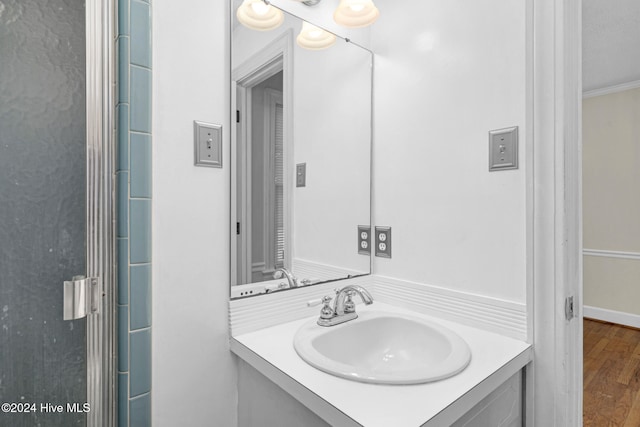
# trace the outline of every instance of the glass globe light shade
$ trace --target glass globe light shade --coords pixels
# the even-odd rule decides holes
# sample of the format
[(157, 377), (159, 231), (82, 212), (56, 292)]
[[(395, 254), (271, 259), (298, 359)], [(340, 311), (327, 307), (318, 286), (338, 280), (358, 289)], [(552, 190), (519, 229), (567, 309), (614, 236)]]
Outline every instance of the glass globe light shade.
[(334, 14), (334, 18), (335, 22), (344, 27), (357, 28), (365, 27), (375, 22), (379, 16), (379, 11), (372, 0), (341, 0), (339, 5)]
[(266, 3), (262, 0), (244, 0), (243, 2), (237, 10), (236, 15), (237, 18), (241, 24), (251, 29), (261, 31), (267, 31), (272, 30), (280, 26), (284, 20), (284, 15), (282, 11)]
[(298, 45), (306, 49), (317, 50), (325, 49), (333, 45), (336, 41), (336, 36), (329, 32), (305, 21), (303, 21), (302, 28), (296, 40)]

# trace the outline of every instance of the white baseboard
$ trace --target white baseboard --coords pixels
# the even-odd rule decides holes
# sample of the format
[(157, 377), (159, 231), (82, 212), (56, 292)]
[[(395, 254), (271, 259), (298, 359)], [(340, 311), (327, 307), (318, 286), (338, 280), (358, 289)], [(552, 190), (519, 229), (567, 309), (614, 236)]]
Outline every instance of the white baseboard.
[(583, 317), (619, 324), (636, 328), (640, 328), (640, 315), (622, 312), (589, 306), (583, 306)]

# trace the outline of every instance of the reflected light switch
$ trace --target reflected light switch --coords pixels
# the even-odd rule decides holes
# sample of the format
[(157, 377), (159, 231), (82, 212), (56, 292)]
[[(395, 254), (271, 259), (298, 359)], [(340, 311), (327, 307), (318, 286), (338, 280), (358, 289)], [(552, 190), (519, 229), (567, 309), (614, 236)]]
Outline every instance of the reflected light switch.
[(296, 187), (305, 187), (306, 185), (306, 163), (301, 163), (296, 165)]

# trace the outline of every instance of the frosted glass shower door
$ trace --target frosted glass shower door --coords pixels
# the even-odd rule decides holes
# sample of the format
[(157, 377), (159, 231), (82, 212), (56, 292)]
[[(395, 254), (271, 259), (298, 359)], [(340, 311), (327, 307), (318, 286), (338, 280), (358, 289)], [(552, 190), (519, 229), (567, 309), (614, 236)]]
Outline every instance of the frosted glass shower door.
[(63, 281), (86, 273), (86, 165), (85, 82), (85, 0), (0, 0), (0, 366), (0, 426), (34, 426), (61, 427), (86, 425), (87, 376), (85, 331), (86, 319), (63, 321)]

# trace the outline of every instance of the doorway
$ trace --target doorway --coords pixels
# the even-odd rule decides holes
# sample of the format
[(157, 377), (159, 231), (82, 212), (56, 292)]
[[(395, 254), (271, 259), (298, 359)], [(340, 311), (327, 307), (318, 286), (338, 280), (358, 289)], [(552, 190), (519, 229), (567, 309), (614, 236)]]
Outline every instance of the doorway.
[(292, 44), (292, 34), (289, 30), (257, 52), (247, 55), (244, 61), (232, 70), (232, 106), (236, 116), (236, 122), (232, 129), (231, 142), (231, 256), (231, 285), (238, 285), (273, 280), (273, 273), (280, 268), (290, 269), (293, 256), (291, 248), (292, 228), (293, 179), (292, 108), (293, 103)]
[(583, 102), (583, 149), (584, 287), (584, 426), (597, 426), (606, 421), (610, 426), (638, 425), (640, 421), (640, 331), (640, 317), (638, 280), (640, 273), (640, 200), (638, 193), (640, 182), (640, 83), (637, 88), (619, 85), (587, 94)]
[(640, 274), (640, 166), (640, 61), (637, 54), (640, 49), (640, 2), (627, 0), (613, 3), (601, 0), (584, 0), (583, 5), (583, 143), (583, 200), (584, 354), (584, 426), (609, 425), (623, 426), (640, 425), (640, 352), (640, 318), (638, 278)]
[(238, 110), (237, 153), (236, 171), (237, 177), (236, 197), (238, 217), (236, 226), (238, 245), (239, 274), (238, 283), (251, 283), (271, 280), (276, 269), (285, 267), (285, 242), (289, 227), (285, 219), (286, 206), (289, 202), (285, 197), (285, 184), (289, 170), (285, 161), (285, 152), (283, 82), (282, 62), (278, 60), (275, 69), (271, 67), (254, 75), (250, 81), (237, 87), (236, 105)]

